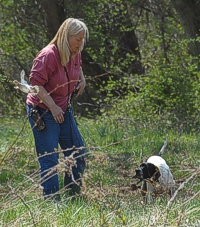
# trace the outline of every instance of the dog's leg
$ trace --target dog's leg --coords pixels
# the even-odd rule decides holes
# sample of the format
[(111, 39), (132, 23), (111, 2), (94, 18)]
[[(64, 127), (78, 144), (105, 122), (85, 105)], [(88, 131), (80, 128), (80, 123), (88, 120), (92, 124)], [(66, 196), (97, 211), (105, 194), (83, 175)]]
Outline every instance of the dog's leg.
[(147, 189), (148, 199), (151, 204), (155, 203), (153, 196), (154, 192), (155, 194), (155, 189), (153, 185), (151, 185), (148, 181), (147, 183)]
[(143, 197), (143, 201), (145, 205), (147, 202), (147, 183), (144, 179), (142, 182), (141, 193)]
[(175, 187), (171, 187), (169, 190), (169, 194), (170, 198), (173, 196), (176, 190), (176, 188)]

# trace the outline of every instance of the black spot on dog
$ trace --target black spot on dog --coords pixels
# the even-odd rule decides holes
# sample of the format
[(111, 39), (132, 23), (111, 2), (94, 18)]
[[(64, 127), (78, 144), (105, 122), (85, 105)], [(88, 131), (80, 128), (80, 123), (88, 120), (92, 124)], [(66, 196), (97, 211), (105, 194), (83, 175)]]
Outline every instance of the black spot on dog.
[(152, 178), (153, 177), (156, 182), (160, 176), (160, 173), (158, 169), (154, 164), (145, 162), (141, 164), (140, 167), (135, 170), (136, 172), (135, 178), (137, 178), (141, 180), (148, 179)]

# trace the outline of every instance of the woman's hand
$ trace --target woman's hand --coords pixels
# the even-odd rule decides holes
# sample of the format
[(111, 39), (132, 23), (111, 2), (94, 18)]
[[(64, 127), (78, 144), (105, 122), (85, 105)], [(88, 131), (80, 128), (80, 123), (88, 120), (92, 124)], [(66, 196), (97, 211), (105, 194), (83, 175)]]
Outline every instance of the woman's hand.
[(76, 89), (78, 90), (78, 92), (76, 96), (77, 97), (82, 94), (86, 85), (86, 83), (85, 79), (83, 80), (81, 80), (81, 83), (80, 81)]
[(47, 92), (43, 86), (39, 86), (39, 91), (37, 95), (40, 100), (42, 100), (42, 101), (50, 110), (56, 122), (61, 124), (64, 120), (64, 116), (63, 115), (64, 113), (62, 109), (58, 106), (57, 106), (51, 97)]
[(63, 114), (64, 114), (63, 110), (58, 106), (56, 104), (54, 105), (50, 108), (50, 110), (56, 122), (61, 124), (62, 122), (63, 124), (64, 118)]

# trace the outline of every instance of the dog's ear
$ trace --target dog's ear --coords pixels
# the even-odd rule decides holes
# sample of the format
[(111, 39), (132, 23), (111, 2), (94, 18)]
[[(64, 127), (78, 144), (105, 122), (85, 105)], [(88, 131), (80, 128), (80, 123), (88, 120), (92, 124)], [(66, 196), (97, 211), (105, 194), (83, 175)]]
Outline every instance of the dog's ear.
[(148, 175), (148, 164), (149, 163), (145, 162), (141, 164), (140, 167), (141, 170), (143, 174), (143, 179), (145, 179), (149, 178)]
[(140, 166), (141, 170), (142, 168), (143, 174), (143, 179), (147, 179), (152, 177), (157, 171), (156, 166), (151, 163), (145, 162), (146, 163), (142, 163)]
[(155, 175), (158, 171), (155, 165), (151, 163), (147, 163), (148, 165), (148, 170), (149, 178), (154, 177), (152, 176), (156, 176)]
[(149, 168), (149, 164), (151, 164), (147, 162), (143, 162), (140, 166), (141, 169), (148, 169)]

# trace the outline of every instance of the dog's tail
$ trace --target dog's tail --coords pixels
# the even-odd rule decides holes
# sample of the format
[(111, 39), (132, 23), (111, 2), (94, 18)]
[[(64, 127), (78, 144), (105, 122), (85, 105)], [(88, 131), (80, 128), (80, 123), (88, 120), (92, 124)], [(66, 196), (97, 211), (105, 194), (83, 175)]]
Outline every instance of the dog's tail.
[(163, 154), (168, 142), (168, 133), (166, 136), (166, 139), (159, 153), (158, 152), (158, 156), (162, 156), (162, 154)]

